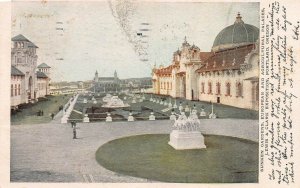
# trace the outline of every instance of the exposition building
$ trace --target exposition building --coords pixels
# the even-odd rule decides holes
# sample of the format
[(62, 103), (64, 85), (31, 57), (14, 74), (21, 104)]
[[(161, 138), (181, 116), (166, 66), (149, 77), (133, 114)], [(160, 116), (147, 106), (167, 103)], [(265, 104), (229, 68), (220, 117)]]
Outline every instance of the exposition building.
[(11, 104), (11, 109), (17, 109), (20, 104), (27, 103), (31, 102), (32, 103), (36, 102), (40, 97), (44, 97), (49, 94), (50, 70), (51, 67), (44, 63), (37, 66), (37, 57), (36, 52), (37, 46), (25, 37), (22, 35), (18, 35), (12, 38), (11, 59), (11, 98), (10, 96)]
[(177, 98), (185, 98), (189, 100), (198, 100), (219, 103), (244, 108), (258, 110), (259, 92), (259, 41), (259, 29), (255, 26), (244, 23), (240, 14), (238, 14), (233, 25), (228, 26), (218, 33), (214, 41), (212, 48), (210, 52), (202, 52), (199, 47), (189, 44), (185, 38), (180, 50), (174, 52), (172, 64), (166, 67), (161, 66), (158, 68), (154, 68), (152, 73), (153, 93), (161, 95), (168, 95)]

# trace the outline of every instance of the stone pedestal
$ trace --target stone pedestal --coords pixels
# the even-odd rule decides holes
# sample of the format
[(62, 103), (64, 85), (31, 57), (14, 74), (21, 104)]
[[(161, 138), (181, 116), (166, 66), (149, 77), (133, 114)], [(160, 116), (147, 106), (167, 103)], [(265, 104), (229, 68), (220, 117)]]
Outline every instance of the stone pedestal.
[(212, 113), (209, 115), (209, 119), (216, 119), (216, 114)]
[(198, 131), (188, 132), (177, 130), (173, 130), (170, 135), (170, 140), (168, 144), (172, 146), (173, 148), (177, 150), (194, 149), (199, 149), (206, 148), (206, 146), (204, 142), (204, 136)]
[(149, 117), (149, 120), (152, 121), (156, 120), (155, 119), (154, 113), (152, 111)]
[(200, 116), (202, 117), (206, 116), (206, 111), (205, 113), (204, 109), (201, 109)]
[(131, 113), (130, 113), (128, 117), (128, 120), (129, 122), (134, 121), (134, 118)]
[(90, 122), (89, 119), (88, 114), (83, 115), (86, 117), (83, 118), (83, 122), (86, 123)]
[(108, 113), (106, 118), (106, 122), (112, 122), (112, 118), (110, 114), (111, 113)]

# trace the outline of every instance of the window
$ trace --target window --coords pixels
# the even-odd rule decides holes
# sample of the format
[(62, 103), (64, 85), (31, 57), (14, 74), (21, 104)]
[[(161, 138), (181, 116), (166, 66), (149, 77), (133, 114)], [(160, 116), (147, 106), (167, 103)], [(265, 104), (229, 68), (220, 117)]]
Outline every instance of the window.
[(166, 83), (164, 81), (164, 89), (166, 89)]
[(15, 96), (17, 96), (17, 84), (15, 84)]
[(18, 86), (18, 95), (20, 95), (21, 91), (20, 93), (21, 88), (20, 87), (20, 83)]
[(212, 83), (210, 81), (208, 84), (208, 94), (212, 94)]
[(242, 97), (242, 85), (239, 81), (236, 86), (236, 92), (237, 90), (236, 96), (238, 97)]
[(170, 83), (170, 88), (172, 91), (172, 83)]
[(221, 93), (221, 85), (219, 81), (216, 85), (216, 91), (217, 95), (220, 95)]
[(204, 83), (205, 82), (202, 82), (201, 85), (201, 93), (205, 93), (204, 88), (205, 90)]
[(167, 88), (169, 91), (169, 81), (167, 84)]
[(13, 93), (13, 84), (11, 84), (11, 97), (14, 96)]
[(230, 96), (230, 94), (231, 90), (230, 92), (231, 88), (229, 87), (231, 87), (230, 83), (227, 83), (226, 86), (226, 96)]

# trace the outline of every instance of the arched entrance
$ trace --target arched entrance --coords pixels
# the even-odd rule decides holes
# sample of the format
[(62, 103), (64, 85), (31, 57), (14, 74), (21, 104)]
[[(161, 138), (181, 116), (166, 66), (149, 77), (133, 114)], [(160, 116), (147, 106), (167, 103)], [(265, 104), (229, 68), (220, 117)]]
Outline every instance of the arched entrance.
[(28, 96), (29, 101), (31, 98), (33, 83), (32, 76), (29, 77), (28, 86), (28, 94), (27, 92)]
[(192, 88), (191, 93), (191, 99), (194, 100), (194, 90)]

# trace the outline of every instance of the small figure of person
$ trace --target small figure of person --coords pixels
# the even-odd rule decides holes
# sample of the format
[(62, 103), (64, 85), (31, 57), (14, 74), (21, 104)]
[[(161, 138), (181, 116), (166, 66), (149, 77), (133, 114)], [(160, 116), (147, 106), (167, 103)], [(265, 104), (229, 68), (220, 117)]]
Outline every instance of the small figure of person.
[(71, 126), (72, 128), (76, 127), (76, 122), (74, 121), (71, 122)]
[(77, 139), (76, 134), (76, 126), (74, 126), (73, 129), (73, 139)]
[(51, 113), (51, 117), (53, 121), (54, 118), (54, 113)]

